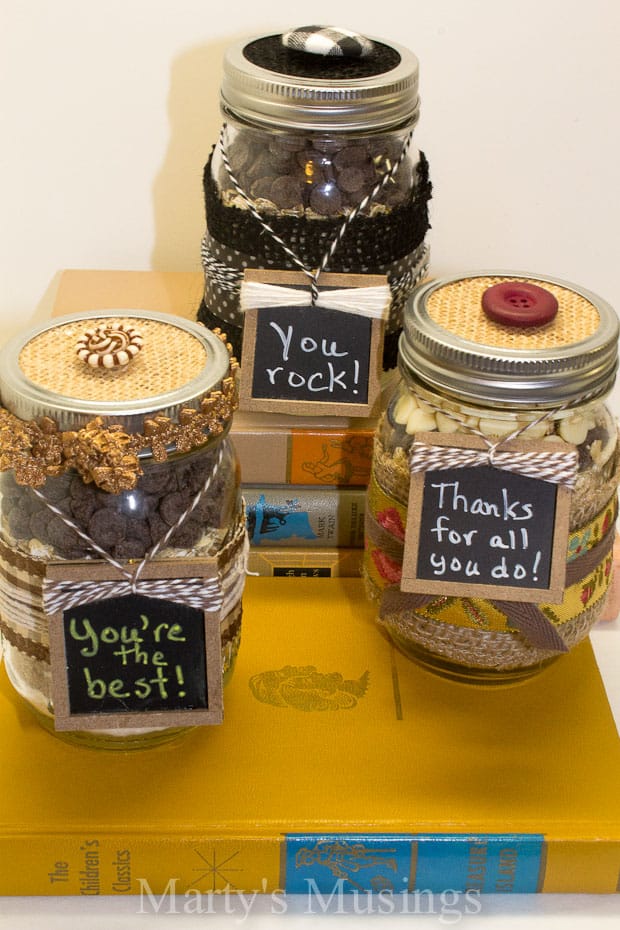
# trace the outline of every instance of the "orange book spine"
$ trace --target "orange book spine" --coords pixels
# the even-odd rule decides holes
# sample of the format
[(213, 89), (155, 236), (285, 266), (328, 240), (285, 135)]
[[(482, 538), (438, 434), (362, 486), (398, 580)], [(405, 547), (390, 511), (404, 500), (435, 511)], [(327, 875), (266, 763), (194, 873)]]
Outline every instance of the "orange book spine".
[(360, 429), (354, 428), (338, 430), (331, 429), (319, 430), (274, 428), (248, 429), (243, 423), (236, 427), (234, 419), (231, 435), (240, 462), (242, 481), (251, 484), (285, 484), (327, 486), (366, 486), (369, 480), (373, 445), (373, 430), (368, 428)]

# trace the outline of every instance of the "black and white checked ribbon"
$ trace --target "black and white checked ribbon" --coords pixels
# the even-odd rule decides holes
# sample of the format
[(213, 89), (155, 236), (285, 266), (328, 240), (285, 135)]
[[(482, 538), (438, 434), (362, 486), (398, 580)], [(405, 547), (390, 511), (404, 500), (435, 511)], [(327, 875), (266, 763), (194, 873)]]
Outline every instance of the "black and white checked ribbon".
[(483, 449), (460, 448), (455, 446), (431, 445), (424, 442), (414, 441), (410, 451), (410, 470), (412, 474), (425, 471), (433, 471), (489, 465), (508, 471), (522, 474), (526, 476), (563, 485), (572, 490), (575, 484), (578, 461), (578, 454), (576, 449), (552, 451), (512, 451), (499, 448), (499, 444)]
[(365, 57), (371, 53), (374, 47), (374, 43), (365, 37), (342, 27), (330, 26), (312, 25), (299, 27), (282, 35), (282, 43), (286, 48), (315, 55), (354, 58)]
[[(392, 308), (401, 306), (411, 291), (428, 272), (429, 258), (429, 248), (423, 242), (417, 249), (392, 265), (409, 266), (399, 274), (392, 273), (388, 268), (387, 276)], [(222, 291), (236, 300), (240, 295), (244, 278), (244, 268), (230, 265), (217, 258), (210, 244), (210, 237), (206, 234), (201, 241), (201, 257), (205, 280), (211, 282)], [(263, 267), (253, 258), (252, 267)], [(242, 253), (234, 253), (238, 256)], [(241, 311), (245, 308), (240, 306)]]

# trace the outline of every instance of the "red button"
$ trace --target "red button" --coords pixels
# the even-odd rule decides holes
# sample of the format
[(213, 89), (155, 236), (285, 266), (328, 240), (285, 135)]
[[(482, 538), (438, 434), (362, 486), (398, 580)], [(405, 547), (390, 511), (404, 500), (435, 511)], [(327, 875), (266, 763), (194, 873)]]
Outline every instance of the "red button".
[(501, 324), (518, 327), (539, 326), (552, 321), (558, 311), (558, 301), (552, 293), (537, 285), (519, 281), (512, 281), (501, 283), (487, 288), (482, 295), (482, 306), (487, 317)]

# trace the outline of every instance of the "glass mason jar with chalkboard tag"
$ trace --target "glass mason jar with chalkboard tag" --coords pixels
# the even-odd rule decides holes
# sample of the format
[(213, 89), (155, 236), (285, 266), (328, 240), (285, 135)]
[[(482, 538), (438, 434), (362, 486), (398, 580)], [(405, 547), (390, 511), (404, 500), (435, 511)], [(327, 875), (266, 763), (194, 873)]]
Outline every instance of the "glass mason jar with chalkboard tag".
[[(428, 267), (428, 254), (424, 239), (428, 226), (427, 205), (431, 191), (426, 157), (413, 146), (412, 137), (419, 116), (418, 61), (409, 49), (332, 28), (308, 27), (280, 35), (266, 35), (233, 44), (225, 54), (220, 103), (225, 120), (219, 140), (203, 171), (207, 226), (202, 246), (206, 290), (197, 316), (208, 325), (224, 326), (240, 358), (245, 309), (254, 307), (249, 296), (239, 303), (245, 269), (265, 269), (265, 275), (286, 270), (312, 272), (330, 273), (386, 276), (389, 287), (383, 311), (384, 341), (378, 371), (394, 369), (405, 298)], [(246, 332), (243, 351), (249, 355)]]
[(508, 683), (528, 677), (577, 645), (601, 615), (610, 581), (617, 506), (618, 461), (617, 426), (604, 401), (614, 382), (617, 363), (618, 319), (603, 299), (573, 284), (534, 275), (486, 272), (437, 280), (419, 287), (409, 302), (399, 349), (400, 383), (377, 428), (367, 508), (364, 576), (368, 594), (378, 605), (379, 622), (401, 650), (423, 666), (451, 679), (487, 684)]
[(6, 671), (13, 686), (46, 728), (73, 742), (101, 748), (140, 749), (172, 739), (192, 726), (222, 722), (222, 686), (231, 673), (240, 638), (247, 541), (236, 456), (227, 435), (237, 401), (236, 362), (224, 334), (168, 315), (132, 310), (91, 312), (57, 319), (15, 339), (3, 348), (0, 359), (0, 622)]

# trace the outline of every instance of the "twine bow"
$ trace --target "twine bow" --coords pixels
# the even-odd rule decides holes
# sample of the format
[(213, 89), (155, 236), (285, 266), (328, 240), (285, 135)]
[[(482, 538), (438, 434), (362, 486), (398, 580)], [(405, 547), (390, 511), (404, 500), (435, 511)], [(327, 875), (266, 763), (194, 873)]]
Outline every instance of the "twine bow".
[(476, 449), (453, 446), (431, 445), (426, 442), (414, 441), (410, 453), (410, 469), (411, 473), (490, 465), (500, 469), (559, 484), (571, 489), (575, 486), (578, 461), (578, 454), (576, 449), (541, 451), (520, 451), (501, 448), (501, 443), (488, 444), (487, 448)]
[(45, 579), (43, 583), (43, 602), (46, 613), (54, 613), (71, 609), (79, 604), (85, 604), (113, 598), (137, 594), (152, 598), (174, 601), (183, 605), (211, 612), (219, 612), (223, 604), (223, 593), (219, 578), (143, 579), (135, 581), (131, 578), (124, 578), (105, 581), (77, 582)]
[(239, 600), (244, 586), (249, 547), (242, 510), (238, 521), (233, 538), (213, 559), (213, 565), (209, 574), (199, 577), (143, 578), (139, 576), (148, 561), (142, 559), (133, 572), (117, 563), (116, 567), (119, 576), (112, 579), (79, 580), (45, 577), (42, 584), (43, 608), (49, 614), (69, 610), (77, 605), (136, 594), (157, 599), (173, 601), (190, 607), (225, 616)]
[[(376, 286), (327, 290), (319, 288), (316, 306), (380, 320), (387, 320), (391, 297), (390, 287), (386, 284)], [(280, 306), (304, 307), (309, 305), (307, 289), (287, 287), (246, 280), (241, 284), (240, 307), (244, 313), (247, 309), (257, 309)]]

